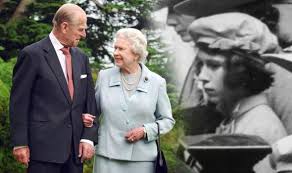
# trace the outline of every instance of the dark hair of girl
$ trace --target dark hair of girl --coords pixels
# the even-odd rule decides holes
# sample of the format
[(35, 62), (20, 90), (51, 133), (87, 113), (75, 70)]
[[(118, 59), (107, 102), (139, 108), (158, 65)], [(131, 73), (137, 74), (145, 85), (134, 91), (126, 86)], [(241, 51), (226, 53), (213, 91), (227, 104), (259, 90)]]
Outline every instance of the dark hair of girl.
[[(251, 59), (236, 54), (232, 54), (228, 59), (227, 57), (225, 62), (227, 73), (226, 73), (224, 81), (226, 85), (227, 86), (231, 89), (233, 88), (242, 87), (246, 89), (250, 95), (254, 95), (259, 93), (269, 88), (273, 82), (273, 80), (272, 73), (265, 70), (264, 64), (256, 61), (252, 61)], [(246, 54), (246, 56), (251, 56), (247, 54)]]

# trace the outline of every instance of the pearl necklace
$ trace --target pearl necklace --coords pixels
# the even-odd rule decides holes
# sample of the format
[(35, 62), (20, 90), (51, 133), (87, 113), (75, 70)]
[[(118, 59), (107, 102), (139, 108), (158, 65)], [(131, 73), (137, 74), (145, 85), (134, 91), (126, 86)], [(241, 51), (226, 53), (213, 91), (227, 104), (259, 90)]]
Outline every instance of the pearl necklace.
[(141, 70), (140, 67), (138, 72), (134, 74), (133, 78), (134, 78), (133, 82), (127, 80), (124, 74), (121, 72), (122, 85), (127, 91), (131, 91), (137, 88), (139, 81), (140, 78), (142, 73), (141, 74)]
[[(131, 82), (133, 83), (130, 82), (126, 79), (124, 74), (122, 73), (121, 72), (121, 77), (122, 81), (128, 85), (133, 85), (137, 82), (135, 81)], [(135, 75), (135, 77), (136, 77), (136, 76)]]

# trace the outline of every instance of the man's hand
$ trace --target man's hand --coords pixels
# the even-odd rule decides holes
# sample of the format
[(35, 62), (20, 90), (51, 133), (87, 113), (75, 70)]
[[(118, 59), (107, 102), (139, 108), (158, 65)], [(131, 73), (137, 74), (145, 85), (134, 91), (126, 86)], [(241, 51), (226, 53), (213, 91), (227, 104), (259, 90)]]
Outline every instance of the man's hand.
[(144, 138), (144, 127), (137, 127), (139, 128), (135, 128), (127, 132), (127, 134), (125, 136), (126, 140), (128, 140), (128, 142), (135, 142), (143, 138)]
[(21, 163), (27, 166), (28, 166), (29, 161), (30, 157), (30, 151), (28, 146), (23, 146), (25, 147), (14, 148), (13, 150), (13, 154), (16, 160)]
[(81, 161), (82, 163), (86, 160), (88, 160), (92, 158), (94, 154), (95, 150), (94, 151), (94, 146), (92, 146), (92, 145), (85, 142), (80, 142), (79, 147), (79, 153), (78, 157), (81, 157)]
[(82, 114), (82, 118), (84, 126), (87, 127), (92, 127), (93, 125), (93, 121), (94, 123), (95, 116), (92, 115), (87, 113), (83, 113), (85, 114)]

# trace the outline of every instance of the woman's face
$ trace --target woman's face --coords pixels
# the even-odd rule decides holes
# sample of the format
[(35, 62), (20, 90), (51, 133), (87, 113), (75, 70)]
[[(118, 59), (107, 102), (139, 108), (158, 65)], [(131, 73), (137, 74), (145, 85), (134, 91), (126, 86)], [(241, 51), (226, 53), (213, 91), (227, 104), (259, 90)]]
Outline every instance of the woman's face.
[(207, 99), (209, 103), (218, 104), (223, 98), (225, 91), (224, 83), (224, 79), (226, 72), (224, 64), (225, 64), (225, 57), (222, 55), (218, 54), (214, 54), (208, 53), (200, 49), (196, 57), (198, 62), (197, 64), (198, 70), (198, 79), (202, 84), (203, 89), (207, 96)]
[(124, 37), (120, 36), (118, 37), (117, 37), (115, 42), (114, 45), (114, 56), (115, 64), (122, 69), (126, 69), (131, 68), (137, 65), (139, 56), (133, 53), (130, 42)]

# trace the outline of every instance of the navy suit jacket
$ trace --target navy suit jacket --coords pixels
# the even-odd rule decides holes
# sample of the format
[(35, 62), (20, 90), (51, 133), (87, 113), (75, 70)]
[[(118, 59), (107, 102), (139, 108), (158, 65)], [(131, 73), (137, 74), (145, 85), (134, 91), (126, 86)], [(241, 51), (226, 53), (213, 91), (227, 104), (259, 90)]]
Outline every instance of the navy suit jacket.
[(30, 150), (30, 159), (33, 160), (58, 163), (64, 163), (70, 154), (74, 154), (77, 163), (81, 161), (77, 158), (80, 139), (88, 139), (97, 143), (97, 124), (95, 123), (93, 128), (84, 128), (82, 121), (82, 113), (88, 113), (96, 115), (96, 104), (94, 96), (94, 88), (88, 58), (77, 48), (71, 48), (73, 74), (74, 92), (73, 100), (71, 99), (64, 74), (61, 67), (59, 60), (49, 37), (24, 48), (20, 53), (13, 72), (13, 85), (11, 90), (10, 109), (11, 135), (13, 146), (29, 146)]

